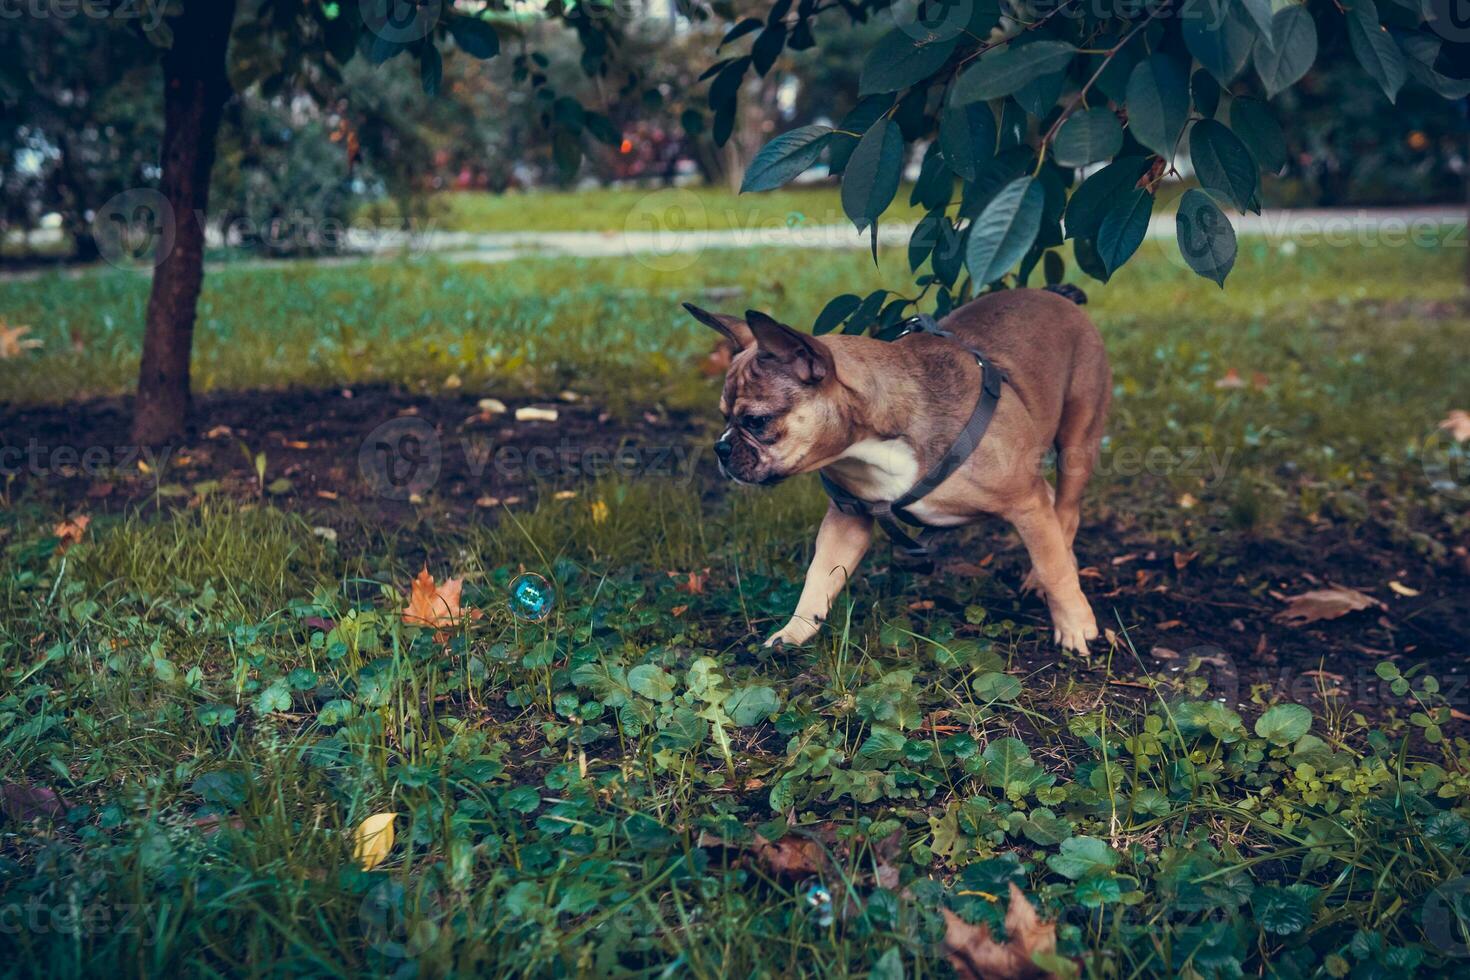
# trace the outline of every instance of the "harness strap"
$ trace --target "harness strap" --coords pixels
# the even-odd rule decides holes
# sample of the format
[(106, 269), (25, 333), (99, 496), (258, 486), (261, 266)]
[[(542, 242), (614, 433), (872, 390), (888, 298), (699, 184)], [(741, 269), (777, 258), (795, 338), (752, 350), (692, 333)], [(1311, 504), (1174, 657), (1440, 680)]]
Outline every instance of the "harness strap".
[[(819, 473), (824, 489), (838, 510), (851, 516), (872, 516), (884, 529), (894, 546), (927, 570), (933, 570), (932, 555), (922, 533), (916, 538), (898, 525), (900, 520), (914, 527), (936, 530), (908, 512), (907, 508), (933, 491), (958, 469), (977, 448), (995, 415), (1006, 373), (974, 349), (964, 345), (965, 350), (974, 356), (982, 371), (981, 389), (970, 418), (942, 458), (904, 494), (894, 501), (870, 502), (857, 497), (838, 484), (824, 472)], [(922, 315), (908, 332), (922, 331), (946, 337), (953, 336), (938, 327), (930, 316)]]

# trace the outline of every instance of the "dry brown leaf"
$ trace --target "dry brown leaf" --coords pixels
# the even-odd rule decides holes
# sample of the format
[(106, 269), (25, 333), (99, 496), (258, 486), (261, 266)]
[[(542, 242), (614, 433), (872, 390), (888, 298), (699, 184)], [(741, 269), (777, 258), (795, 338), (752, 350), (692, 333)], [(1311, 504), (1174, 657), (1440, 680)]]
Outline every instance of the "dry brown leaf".
[(1176, 551), (1173, 556), (1173, 560), (1176, 570), (1182, 571), (1198, 557), (1199, 551), (1190, 551), (1186, 552)]
[(1449, 412), (1445, 418), (1438, 423), (1439, 428), (1445, 430), (1458, 442), (1464, 442), (1470, 439), (1470, 413), (1462, 409), (1456, 409)]
[(826, 852), (818, 841), (805, 836), (789, 835), (773, 842), (756, 833), (753, 848), (758, 860), (773, 874), (779, 877), (802, 878), (819, 874), (828, 864)]
[(53, 531), (54, 536), (58, 538), (56, 553), (63, 554), (74, 545), (80, 542), (90, 523), (90, 517), (86, 515), (78, 515), (71, 518), (66, 519), (56, 525)]
[(462, 578), (452, 578), (438, 585), (425, 567), (412, 583), (410, 600), (402, 618), (404, 625), (442, 627), (455, 625), (465, 616), (461, 606)]
[(1352, 612), (1383, 606), (1381, 602), (1357, 590), (1342, 586), (1331, 585), (1327, 588), (1314, 590), (1288, 598), (1289, 607), (1274, 616), (1275, 621), (1292, 626), (1301, 626), (1320, 621), (1338, 618)]
[(961, 980), (1028, 980), (1053, 976), (1050, 972), (1036, 965), (1033, 958), (1036, 954), (1049, 955), (1056, 953), (1056, 922), (1045, 922), (1013, 881), (1010, 885), (1010, 903), (1004, 923), (1008, 939), (997, 944), (986, 925), (971, 925), (949, 910), (942, 909), (946, 925), (943, 946), (948, 960)]
[[(710, 571), (709, 567), (699, 571), (690, 571), (684, 581), (675, 586), (676, 591), (686, 592), (691, 595), (697, 595), (704, 594)], [(684, 577), (679, 573), (670, 571), (669, 576), (673, 578)]]

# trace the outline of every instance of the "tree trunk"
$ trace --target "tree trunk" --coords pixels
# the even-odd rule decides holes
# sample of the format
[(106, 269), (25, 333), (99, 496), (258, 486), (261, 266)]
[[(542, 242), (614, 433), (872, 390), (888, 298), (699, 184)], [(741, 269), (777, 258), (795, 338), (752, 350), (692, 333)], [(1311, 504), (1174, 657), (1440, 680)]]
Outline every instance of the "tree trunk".
[(140, 445), (156, 446), (177, 440), (185, 434), (190, 406), (190, 357), (197, 304), (202, 283), (205, 228), (202, 218), (208, 203), (209, 184), (223, 106), (231, 94), (226, 69), (226, 54), (237, 0), (185, 0), (182, 13), (173, 21), (173, 44), (163, 58), (165, 128), (162, 146), (160, 192), (172, 210), (173, 242), (166, 255), (157, 256), (150, 296), (133, 425), (133, 439)]

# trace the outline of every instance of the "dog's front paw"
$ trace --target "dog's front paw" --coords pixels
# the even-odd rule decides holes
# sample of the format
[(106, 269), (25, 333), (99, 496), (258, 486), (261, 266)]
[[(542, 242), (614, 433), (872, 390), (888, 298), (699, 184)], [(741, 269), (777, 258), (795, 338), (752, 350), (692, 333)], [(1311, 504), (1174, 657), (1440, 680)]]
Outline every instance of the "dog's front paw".
[(802, 619), (792, 618), (783, 628), (765, 641), (764, 646), (768, 648), (782, 645), (793, 646), (799, 646), (805, 643), (815, 636), (819, 629), (819, 624)]
[(1084, 609), (1081, 613), (1060, 616), (1053, 612), (1053, 641), (1064, 648), (1085, 656), (1089, 654), (1087, 642), (1098, 637), (1099, 631), (1090, 609)]

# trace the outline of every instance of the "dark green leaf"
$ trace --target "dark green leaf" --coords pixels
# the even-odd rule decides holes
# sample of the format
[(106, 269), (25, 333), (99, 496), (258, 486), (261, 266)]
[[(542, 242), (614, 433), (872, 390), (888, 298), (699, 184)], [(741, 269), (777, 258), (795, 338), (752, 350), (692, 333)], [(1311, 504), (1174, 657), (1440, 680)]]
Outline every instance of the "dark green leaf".
[(717, 47), (717, 51), (737, 39), (760, 29), (764, 26), (764, 21), (758, 18), (750, 17), (744, 19), (726, 33)]
[(1398, 92), (1408, 76), (1404, 57), (1390, 34), (1381, 26), (1376, 6), (1372, 0), (1355, 0), (1347, 18), (1349, 41), (1356, 57), (1365, 70), (1381, 87), (1391, 103), (1396, 102)]
[(1240, 0), (1241, 5), (1258, 35), (1258, 44), (1262, 46), (1274, 46), (1274, 38), (1272, 32), (1272, 0)]
[(1245, 144), (1263, 170), (1273, 174), (1280, 172), (1286, 165), (1288, 152), (1284, 134), (1268, 104), (1258, 100), (1238, 97), (1232, 100), (1229, 110), (1229, 126)]
[(896, 124), (884, 117), (875, 122), (858, 143), (844, 172), (841, 188), (841, 201), (845, 213), (860, 232), (873, 225), (892, 200), (899, 186), (904, 156), (904, 142)]
[(1176, 236), (1180, 252), (1191, 269), (1222, 286), (1233, 266), (1237, 252), (1236, 235), (1227, 217), (1205, 191), (1191, 188), (1181, 198), (1176, 218)]
[(997, 139), (997, 129), (994, 114), (987, 103), (979, 102), (964, 106), (945, 109), (940, 116), (939, 142), (946, 162), (951, 170), (966, 180), (974, 180), (983, 165), (994, 156)]
[(1044, 278), (1047, 285), (1055, 285), (1061, 283), (1065, 276), (1065, 262), (1060, 253), (1053, 251), (1047, 251), (1044, 256), (1043, 267)]
[(1073, 45), (1058, 41), (1039, 41), (1025, 46), (1009, 46), (992, 49), (959, 76), (954, 85), (951, 99), (952, 105), (963, 105), (1009, 95), (1034, 79), (1064, 70), (1076, 54)]
[(1133, 189), (1148, 167), (1148, 161), (1142, 157), (1125, 157), (1117, 160), (1088, 177), (1073, 193), (1067, 203), (1064, 220), (1066, 237), (1094, 239), (1105, 215), (1115, 201)]
[(1073, 253), (1076, 264), (1083, 272), (1095, 279), (1106, 283), (1110, 277), (1110, 274), (1098, 254), (1093, 240), (1086, 238), (1076, 238), (1073, 243)]
[(1139, 143), (1168, 160), (1173, 158), (1181, 134), (1189, 116), (1190, 102), (1187, 67), (1175, 58), (1161, 54), (1157, 54), (1138, 64), (1128, 79), (1126, 101), (1130, 131)]
[(1143, 189), (1134, 189), (1109, 209), (1100, 226), (1096, 240), (1097, 251), (1110, 275), (1123, 265), (1136, 251), (1146, 236), (1154, 200), (1153, 195)]
[(1316, 60), (1318, 43), (1315, 24), (1304, 4), (1293, 4), (1275, 13), (1272, 19), (1272, 44), (1258, 43), (1254, 49), (1254, 62), (1256, 70), (1269, 96), (1273, 96), (1293, 85), (1304, 76)]
[(420, 59), (420, 69), (421, 81), (424, 92), (432, 98), (439, 94), (442, 78), (443, 67), (442, 58), (437, 48), (431, 43), (426, 43), (421, 50)]
[(1058, 71), (1036, 78), (1021, 87), (1012, 96), (1016, 103), (1030, 115), (1039, 119), (1045, 117), (1057, 106), (1066, 78), (1065, 73)]
[(809, 168), (828, 145), (831, 127), (808, 124), (778, 136), (762, 147), (748, 166), (740, 189), (741, 193), (770, 190), (785, 184)]
[(1109, 159), (1122, 148), (1123, 132), (1114, 113), (1106, 108), (1098, 107), (1075, 113), (1064, 122), (1054, 138), (1053, 155), (1057, 163), (1064, 167), (1082, 167), (1097, 161)]
[(829, 301), (820, 313), (813, 326), (812, 333), (818, 335), (827, 333), (836, 328), (840, 323), (857, 310), (861, 303), (861, 298), (854, 294), (842, 294)]
[(713, 109), (718, 110), (727, 105), (733, 106), (745, 73), (751, 62), (751, 57), (742, 57), (731, 62), (721, 69), (711, 82), (708, 95), (708, 104)]
[(1245, 145), (1227, 126), (1213, 120), (1203, 120), (1194, 124), (1189, 137), (1190, 156), (1202, 186), (1225, 196), (1241, 212), (1252, 208), (1259, 185), (1258, 165)]
[(477, 17), (462, 15), (452, 15), (447, 17), (447, 24), (457, 46), (475, 58), (483, 60), (495, 57), (498, 53), (500, 48), (498, 35), (490, 23)]
[(768, 25), (756, 39), (751, 48), (751, 62), (757, 73), (762, 76), (766, 75), (784, 48), (786, 40), (786, 26), (779, 22)]
[(1221, 94), (1220, 84), (1203, 69), (1199, 69), (1191, 76), (1191, 92), (1194, 105), (1201, 116), (1207, 119), (1214, 117), (1217, 111)]
[(1185, 0), (1180, 12), (1181, 29), (1187, 48), (1207, 71), (1223, 86), (1228, 86), (1246, 65), (1256, 38), (1255, 32), (1230, 0)]
[(843, 172), (860, 139), (876, 121), (893, 107), (894, 98), (890, 93), (863, 98), (841, 121), (830, 142), (829, 169), (834, 176)]
[(895, 28), (882, 37), (870, 51), (862, 68), (859, 95), (893, 92), (929, 78), (944, 65), (960, 40), (959, 34), (944, 38), (936, 32), (925, 32), (918, 24)]
[(966, 265), (975, 284), (988, 284), (999, 279), (1027, 253), (1038, 232), (1044, 205), (1044, 191), (1040, 183), (1028, 175), (1013, 181), (996, 194), (970, 228)]
[(940, 223), (948, 221), (942, 211), (931, 211), (918, 221), (909, 240), (907, 253), (910, 270), (915, 272), (928, 259), (941, 235)]

